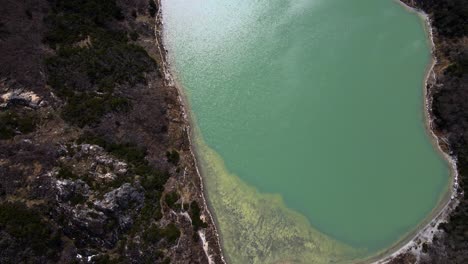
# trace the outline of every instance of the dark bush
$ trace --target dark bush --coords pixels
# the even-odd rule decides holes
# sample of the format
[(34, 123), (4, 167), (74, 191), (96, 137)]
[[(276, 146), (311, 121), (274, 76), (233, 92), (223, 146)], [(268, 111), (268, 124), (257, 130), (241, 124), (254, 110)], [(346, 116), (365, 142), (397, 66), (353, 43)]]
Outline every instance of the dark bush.
[(130, 34), (130, 38), (133, 42), (134, 41), (138, 40), (139, 35), (136, 31), (132, 31)]
[(434, 12), (432, 12), (433, 20), (433, 24), (437, 29), (440, 34), (447, 37), (459, 37), (468, 35), (468, 26), (466, 22), (468, 19), (468, 6), (465, 0), (415, 0), (418, 6), (425, 10), (437, 10)]
[(160, 229), (156, 226), (154, 225), (152, 226), (146, 230), (143, 237), (146, 242), (153, 243), (158, 243), (161, 238)]
[[(157, 221), (161, 219), (162, 215), (157, 203), (155, 203), (151, 200), (146, 202), (144, 207), (142, 208), (140, 216), (140, 220), (146, 222), (152, 220), (153, 220)], [(160, 198), (158, 197), (157, 197), (153, 200), (157, 200)]]
[(61, 166), (57, 175), (57, 178), (64, 179), (78, 179), (78, 176), (74, 174), (70, 168), (66, 166)]
[(0, 205), (0, 228), (20, 241), (23, 245), (31, 247), (37, 254), (45, 253), (48, 248), (55, 248), (60, 246), (60, 239), (52, 233), (51, 229), (41, 219), (38, 213), (21, 203), (4, 203)]
[(85, 94), (78, 94), (70, 96), (67, 103), (62, 110), (62, 117), (67, 121), (80, 127), (84, 127), (86, 125), (98, 122), (105, 113), (113, 111), (118, 112), (130, 110), (131, 105), (127, 98), (113, 97), (107, 96), (103, 97), (96, 95)]
[(177, 192), (173, 191), (174, 192), (167, 193), (165, 196), (165, 201), (167, 206), (175, 210), (177, 210), (181, 208), (176, 208), (175, 204), (180, 198), (179, 194)]
[(127, 111), (131, 106), (130, 101), (115, 92), (115, 88), (120, 85), (132, 87), (145, 81), (145, 72), (156, 70), (156, 65), (153, 59), (141, 47), (128, 43), (127, 33), (134, 40), (138, 39), (138, 34), (115, 30), (115, 27), (110, 27), (111, 22), (122, 17), (122, 13), (113, 0), (76, 0), (52, 0), (53, 12), (45, 19), (50, 28), (46, 40), (56, 51), (56, 55), (47, 59), (48, 82), (58, 95), (66, 101), (62, 115), (65, 120), (81, 127), (98, 122), (104, 114), (113, 111)]
[(36, 128), (37, 122), (37, 118), (35, 114), (26, 112), (19, 115), (15, 112), (8, 110), (0, 113), (0, 139), (8, 139), (12, 138), (16, 135), (16, 131), (20, 133), (25, 134), (32, 132)]
[(130, 166), (129, 171), (134, 174), (142, 176), (141, 184), (145, 188), (146, 192), (145, 191), (146, 198), (156, 202), (159, 201), (160, 195), (169, 176), (167, 172), (162, 172), (155, 169), (151, 166), (145, 158), (146, 156), (146, 150), (130, 143), (120, 144), (108, 141), (100, 137), (90, 134), (84, 134), (78, 141), (78, 143), (86, 143), (99, 145), (112, 154), (121, 159), (123, 159), (128, 162)]
[(166, 155), (168, 162), (172, 163), (172, 164), (177, 166), (180, 160), (180, 156), (178, 152), (175, 150), (171, 150), (173, 151), (168, 151), (167, 150)]
[(109, 255), (106, 254), (102, 255), (96, 256), (92, 258), (93, 263), (100, 264), (108, 264), (113, 263), (110, 260), (110, 259)]
[(193, 227), (195, 232), (196, 232), (201, 228), (207, 228), (208, 225), (204, 222), (202, 221), (200, 217), (201, 215), (201, 211), (199, 206), (197, 202), (195, 201), (193, 201), (190, 205), (190, 214), (192, 221), (192, 225)]
[(145, 241), (151, 243), (158, 243), (160, 240), (165, 239), (170, 244), (174, 244), (180, 236), (180, 230), (175, 224), (171, 223), (166, 226), (167, 227), (161, 228), (160, 228), (154, 225), (149, 228), (148, 229), (145, 233), (144, 236)]
[(149, 0), (149, 5), (148, 10), (151, 16), (151, 17), (155, 17), (155, 16), (158, 11), (158, 7), (155, 2), (155, 0)]
[(95, 32), (99, 28), (104, 27), (111, 21), (115, 19), (120, 20), (124, 19), (122, 12), (115, 2), (115, 0), (51, 0), (52, 11), (50, 15), (46, 18), (46, 22), (51, 28), (46, 38), (47, 42), (53, 46), (68, 44), (72, 44)]
[(72, 205), (83, 204), (87, 201), (87, 198), (81, 194), (79, 193), (75, 193), (71, 196), (70, 201), (70, 202)]
[(161, 232), (162, 236), (166, 239), (168, 243), (173, 244), (175, 243), (180, 236), (180, 231), (178, 227), (175, 224), (171, 223), (170, 224), (163, 228)]

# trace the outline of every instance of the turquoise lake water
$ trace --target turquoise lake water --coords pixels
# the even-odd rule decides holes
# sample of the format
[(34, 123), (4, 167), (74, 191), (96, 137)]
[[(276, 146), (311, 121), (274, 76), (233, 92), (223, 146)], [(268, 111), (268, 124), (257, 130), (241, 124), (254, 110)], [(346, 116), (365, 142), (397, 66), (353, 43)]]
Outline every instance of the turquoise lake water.
[(423, 88), (424, 75), (430, 60), (430, 48), (422, 19), (391, 0), (163, 0), (164, 35), (174, 73), (185, 92), (196, 129), (194, 137), (203, 172), (208, 198), (217, 220), (226, 254), (232, 263), (310, 263), (311, 259), (318, 263), (349, 262), (375, 254), (395, 244), (427, 218), (446, 192), (449, 179), (448, 165), (436, 150), (425, 127)]

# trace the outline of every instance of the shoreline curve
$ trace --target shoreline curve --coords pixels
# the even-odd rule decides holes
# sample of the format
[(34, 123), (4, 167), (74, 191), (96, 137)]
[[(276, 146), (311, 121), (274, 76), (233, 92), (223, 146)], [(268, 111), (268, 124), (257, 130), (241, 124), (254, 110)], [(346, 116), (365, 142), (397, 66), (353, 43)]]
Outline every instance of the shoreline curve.
[[(434, 67), (437, 62), (434, 52), (435, 47), (433, 38), (431, 22), (429, 16), (420, 10), (411, 7), (399, 0), (394, 0), (408, 11), (416, 14), (421, 18), (425, 25), (425, 30), (428, 35), (431, 51), (431, 61), (427, 68), (423, 84), (424, 98), (424, 120), (426, 131), (432, 144), (449, 165), (450, 171), (450, 180), (446, 192), (440, 197), (436, 207), (432, 211), (420, 224), (407, 234), (403, 235), (401, 239), (388, 248), (358, 262), (359, 263), (375, 263), (382, 264), (390, 261), (399, 254), (409, 251), (414, 247), (422, 244), (422, 241), (431, 241), (434, 232), (437, 232), (437, 225), (445, 220), (459, 202), (457, 198), (458, 194), (456, 190), (458, 182), (457, 160), (446, 152), (448, 148), (446, 140), (437, 134), (433, 127), (432, 110), (432, 97), (428, 87), (432, 82), (431, 78), (435, 79)], [(178, 98), (183, 107), (183, 113), (190, 143), (190, 151), (196, 164), (195, 166), (200, 182), (205, 209), (214, 224), (217, 240), (223, 263), (226, 263), (225, 256), (223, 253), (222, 239), (220, 238), (219, 225), (209, 201), (206, 197), (208, 195), (205, 189), (205, 179), (200, 171), (199, 162), (197, 156), (197, 152), (193, 143), (194, 135), (193, 130), (191, 125), (194, 121), (191, 115), (187, 113), (188, 101), (184, 92), (180, 85), (174, 78), (171, 72), (171, 65), (167, 58), (167, 50), (165, 49), (163, 35), (163, 23), (161, 11), (162, 7), (161, 0), (157, 0), (159, 8), (157, 18), (155, 33), (157, 39), (159, 52), (164, 64), (163, 67), (164, 77), (168, 85), (176, 87), (178, 94)], [(207, 258), (210, 260), (208, 253)]]

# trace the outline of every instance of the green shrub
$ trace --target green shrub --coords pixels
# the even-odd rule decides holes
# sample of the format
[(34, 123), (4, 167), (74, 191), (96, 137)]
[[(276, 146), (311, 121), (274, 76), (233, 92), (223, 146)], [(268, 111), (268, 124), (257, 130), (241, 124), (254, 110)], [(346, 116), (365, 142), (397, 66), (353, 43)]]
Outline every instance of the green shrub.
[(60, 238), (52, 233), (51, 229), (41, 219), (38, 213), (21, 203), (4, 203), (0, 205), (0, 229), (5, 231), (25, 245), (30, 247), (37, 253), (45, 253), (47, 249), (55, 248), (60, 246)]
[[(61, 116), (67, 121), (81, 127), (98, 122), (104, 114), (114, 111), (128, 111), (131, 106), (129, 100), (119, 95), (114, 91), (116, 86), (125, 84), (131, 87), (145, 81), (145, 72), (156, 70), (156, 64), (144, 49), (128, 42), (127, 34), (134, 40), (138, 39), (138, 34), (115, 30), (116, 27), (109, 27), (115, 21), (123, 18), (121, 11), (116, 5), (114, 0), (56, 0), (51, 3), (52, 11), (46, 19), (46, 23), (50, 26), (50, 30), (45, 41), (56, 50), (56, 55), (47, 59), (48, 82), (58, 95), (67, 102)], [(78, 41), (87, 40), (87, 45), (77, 45)]]
[(74, 193), (70, 199), (70, 202), (72, 205), (83, 204), (87, 201), (87, 198), (81, 194), (79, 193)]
[(155, 0), (149, 0), (149, 5), (148, 10), (151, 16), (151, 17), (155, 17), (155, 16), (158, 11), (158, 7), (155, 2)]
[(90, 134), (84, 134), (78, 141), (78, 143), (86, 142), (86, 143), (98, 145), (104, 148), (105, 150), (119, 158), (127, 161), (130, 166), (129, 170), (130, 173), (142, 176), (141, 184), (146, 190), (145, 194), (147, 199), (155, 202), (159, 201), (160, 195), (169, 176), (167, 172), (162, 172), (155, 169), (151, 166), (145, 158), (147, 153), (145, 149), (140, 148), (137, 146), (129, 143), (121, 144), (110, 142), (100, 137)]
[(179, 229), (175, 224), (171, 223), (170, 224), (163, 228), (161, 231), (162, 236), (166, 239), (169, 244), (173, 244), (177, 241), (180, 236), (181, 233)]
[(37, 124), (37, 116), (33, 113), (27, 113), (29, 112), (18, 114), (9, 110), (0, 113), (0, 139), (8, 139), (12, 138), (16, 135), (16, 131), (21, 132), (19, 133), (26, 134), (32, 132), (36, 128)]
[(51, 28), (46, 37), (46, 41), (53, 46), (60, 45), (71, 44), (82, 39), (85, 36), (90, 34), (103, 27), (111, 21), (114, 20), (121, 20), (124, 18), (120, 9), (116, 4), (114, 0), (52, 0), (50, 4), (52, 8), (52, 12), (46, 17), (45, 21)]
[(130, 38), (133, 42), (134, 41), (138, 40), (139, 35), (136, 31), (132, 31), (130, 34)]
[(201, 215), (201, 211), (199, 206), (197, 202), (195, 201), (193, 201), (190, 205), (190, 213), (189, 211), (192, 221), (192, 225), (194, 229), (195, 233), (196, 232), (201, 228), (206, 228), (208, 227), (207, 223), (203, 222), (200, 217)]
[(175, 150), (171, 150), (173, 151), (168, 151), (167, 150), (166, 155), (168, 162), (172, 163), (172, 164), (177, 166), (180, 160), (180, 156), (178, 152)]
[(73, 179), (78, 179), (78, 176), (73, 173), (70, 167), (66, 166), (61, 166), (57, 175), (57, 178), (64, 179), (70, 179), (75, 180)]
[(165, 201), (168, 207), (169, 207), (175, 210), (179, 210), (181, 208), (176, 208), (176, 203), (180, 198), (179, 194), (176, 192), (174, 191), (165, 195)]
[(149, 228), (148, 229), (144, 234), (144, 239), (146, 242), (153, 243), (158, 243), (161, 239), (165, 239), (169, 244), (174, 244), (180, 236), (181, 233), (179, 229), (175, 224), (171, 223), (166, 226), (167, 227), (161, 228), (160, 228), (154, 225)]
[(113, 263), (110, 260), (110, 259), (109, 255), (106, 254), (102, 255), (94, 256), (92, 259), (93, 262), (97, 264), (108, 264)]
[(146, 230), (143, 236), (144, 240), (147, 242), (152, 243), (156, 243), (160, 241), (161, 237), (160, 230), (157, 226), (153, 225)]
[(162, 214), (158, 207), (157, 203), (150, 202), (146, 202), (144, 207), (142, 208), (140, 216), (140, 220), (144, 222), (151, 221), (149, 220), (154, 220), (158, 221), (162, 216)]

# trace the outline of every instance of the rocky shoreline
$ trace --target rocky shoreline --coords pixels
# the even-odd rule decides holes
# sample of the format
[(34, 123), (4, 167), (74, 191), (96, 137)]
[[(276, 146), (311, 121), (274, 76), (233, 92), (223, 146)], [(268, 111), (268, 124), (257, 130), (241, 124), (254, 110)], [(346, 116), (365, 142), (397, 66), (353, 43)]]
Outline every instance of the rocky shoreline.
[(162, 7), (161, 0), (157, 0), (159, 8), (156, 18), (155, 30), (156, 44), (158, 48), (160, 59), (162, 61), (165, 83), (168, 86), (177, 89), (180, 113), (184, 118), (184, 125), (187, 132), (187, 137), (189, 144), (189, 157), (186, 158), (191, 161), (190, 163), (192, 168), (190, 170), (194, 172), (198, 178), (199, 191), (198, 191), (203, 209), (207, 217), (205, 218), (210, 226), (206, 229), (209, 233), (198, 233), (204, 242), (204, 250), (207, 256), (209, 264), (220, 263), (226, 263), (223, 254), (218, 231), (213, 217), (210, 211), (210, 208), (206, 199), (205, 194), (202, 175), (199, 169), (195, 153), (192, 149), (194, 146), (192, 142), (192, 133), (189, 116), (186, 111), (186, 105), (184, 102), (183, 93), (177, 85), (172, 76), (170, 69), (169, 63), (167, 60), (167, 50), (164, 45), (163, 34), (163, 26)]

